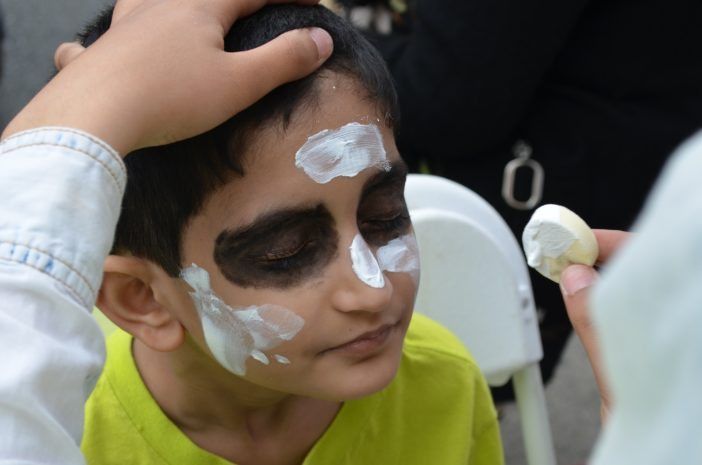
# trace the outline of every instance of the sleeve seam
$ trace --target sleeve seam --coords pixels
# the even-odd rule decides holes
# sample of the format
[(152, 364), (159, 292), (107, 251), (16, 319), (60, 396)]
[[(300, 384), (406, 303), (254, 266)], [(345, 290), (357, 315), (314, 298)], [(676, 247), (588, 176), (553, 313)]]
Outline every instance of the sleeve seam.
[(89, 133), (79, 130), (71, 128), (58, 126), (43, 126), (19, 132), (10, 136), (2, 141), (3, 142), (9, 141), (34, 133), (38, 133), (54, 131), (69, 133), (83, 137), (98, 145), (106, 151), (121, 163), (123, 162), (117, 151), (105, 142)]
[[(63, 284), (74, 298), (81, 302), (87, 307), (93, 306), (80, 297), (80, 293), (64, 280), (57, 276), (37, 266), (27, 262), (9, 257), (0, 257), (0, 260), (3, 261), (29, 267), (42, 273)], [(3, 243), (25, 247), (29, 250), (44, 254), (64, 266), (80, 278), (91, 292), (94, 296), (96, 292), (85, 277), (77, 270), (69, 264), (46, 251), (38, 248), (29, 246), (25, 244), (16, 242), (1, 241), (0, 243)]]

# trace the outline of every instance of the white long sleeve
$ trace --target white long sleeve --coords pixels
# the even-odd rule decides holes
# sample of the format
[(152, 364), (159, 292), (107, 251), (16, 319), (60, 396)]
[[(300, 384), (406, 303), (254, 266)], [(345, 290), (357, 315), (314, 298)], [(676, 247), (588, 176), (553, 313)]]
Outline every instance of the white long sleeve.
[(614, 407), (594, 455), (593, 465), (665, 465), (702, 464), (702, 332), (702, 132), (680, 149), (665, 170), (636, 226), (637, 233), (605, 271), (594, 295), (593, 314), (601, 340), (602, 355), (614, 400)]
[(84, 464), (79, 448), (83, 426), (84, 403), (93, 388), (104, 362), (105, 354), (102, 333), (90, 314), (102, 276), (102, 264), (112, 242), (126, 180), (124, 165), (115, 151), (94, 137), (70, 129), (42, 128), (13, 136), (0, 144), (0, 465), (56, 464)]

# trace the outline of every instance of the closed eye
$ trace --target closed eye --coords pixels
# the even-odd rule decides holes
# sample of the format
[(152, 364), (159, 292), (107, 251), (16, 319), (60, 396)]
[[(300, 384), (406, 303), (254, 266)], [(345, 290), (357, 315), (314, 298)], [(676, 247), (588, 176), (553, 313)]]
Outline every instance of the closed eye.
[(375, 219), (371, 219), (363, 221), (360, 226), (361, 233), (366, 241), (371, 245), (380, 246), (384, 245), (402, 235), (407, 233), (411, 226), (411, 221), (407, 210), (403, 211), (391, 217)]
[(291, 248), (281, 248), (273, 249), (267, 252), (263, 255), (258, 258), (258, 261), (271, 262), (293, 258), (299, 254), (305, 249), (309, 247), (313, 246), (316, 241), (312, 240), (307, 241), (303, 242), (296, 246)]
[(391, 217), (387, 218), (373, 219), (364, 221), (364, 225), (371, 226), (372, 228), (384, 230), (393, 230), (402, 228), (408, 224), (409, 220), (409, 215), (403, 212)]

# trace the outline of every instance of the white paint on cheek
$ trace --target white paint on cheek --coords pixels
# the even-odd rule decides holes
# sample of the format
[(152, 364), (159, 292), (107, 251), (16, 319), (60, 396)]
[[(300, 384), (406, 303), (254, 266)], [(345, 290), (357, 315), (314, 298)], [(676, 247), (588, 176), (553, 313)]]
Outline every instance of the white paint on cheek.
[(382, 271), (375, 256), (359, 233), (354, 238), (350, 247), (349, 246), (353, 270), (359, 279), (366, 284), (375, 288), (383, 288), (385, 283)]
[(258, 350), (255, 350), (251, 351), (251, 357), (263, 364), (265, 365), (269, 365), (270, 361), (266, 355), (262, 351)]
[(278, 363), (282, 364), (286, 364), (286, 365), (291, 363), (289, 359), (281, 355), (276, 354), (274, 357)]
[(376, 125), (353, 122), (335, 130), (324, 130), (308, 138), (307, 142), (296, 152), (295, 163), (297, 167), (303, 169), (308, 176), (318, 183), (324, 184), (340, 176), (353, 177), (367, 168), (376, 167), (386, 171), (390, 170), (380, 130)]
[(234, 309), (224, 302), (211, 290), (209, 274), (205, 270), (194, 264), (182, 270), (181, 277), (195, 290), (190, 293), (202, 322), (205, 340), (211, 351), (220, 364), (233, 373), (242, 376), (246, 373), (245, 363), (248, 356), (266, 365), (271, 362), (263, 351), (269, 350), (294, 337), (304, 327), (304, 320), (293, 312), (280, 306), (268, 304)]
[(394, 239), (384, 246), (380, 247), (377, 251), (377, 258), (380, 268), (384, 271), (400, 273), (409, 273), (418, 283), (420, 271), (419, 252), (417, 242), (414, 234), (408, 234)]

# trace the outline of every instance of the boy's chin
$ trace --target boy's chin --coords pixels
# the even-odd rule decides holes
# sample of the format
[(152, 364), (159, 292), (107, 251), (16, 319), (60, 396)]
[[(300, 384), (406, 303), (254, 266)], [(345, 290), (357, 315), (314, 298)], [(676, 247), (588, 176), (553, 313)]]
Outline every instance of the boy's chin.
[(366, 378), (356, 385), (347, 387), (339, 400), (342, 401), (347, 401), (359, 399), (369, 396), (381, 391), (390, 385), (395, 378), (397, 370), (393, 370), (382, 374), (385, 376), (379, 376), (378, 372), (371, 377)]

